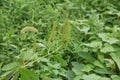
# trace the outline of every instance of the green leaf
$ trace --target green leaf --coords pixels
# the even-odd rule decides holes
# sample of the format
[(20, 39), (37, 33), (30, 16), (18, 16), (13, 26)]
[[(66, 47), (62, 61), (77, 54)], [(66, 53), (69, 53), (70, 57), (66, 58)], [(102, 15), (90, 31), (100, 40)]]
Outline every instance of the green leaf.
[(87, 72), (87, 73), (93, 70), (94, 66), (92, 64), (89, 64), (85, 65), (82, 69), (82, 71)]
[(63, 80), (59, 78), (51, 78), (53, 79), (48, 79), (51, 80)]
[(112, 72), (107, 70), (106, 68), (97, 68), (93, 71), (100, 74), (112, 74)]
[(82, 28), (77, 27), (78, 30), (85, 33), (86, 35), (90, 29), (90, 27), (85, 27), (85, 26)]
[(76, 53), (78, 54), (78, 55), (83, 58), (89, 61), (89, 62), (93, 62), (95, 59), (91, 54), (86, 52), (80, 51)]
[(113, 52), (116, 50), (110, 45), (105, 45), (100, 51), (104, 53)]
[(104, 54), (99, 54), (97, 55), (99, 60), (100, 60), (101, 63), (104, 63)]
[(95, 74), (91, 74), (89, 75), (83, 75), (83, 79), (86, 80), (99, 80), (101, 77)]
[(59, 61), (62, 66), (67, 66), (67, 62), (61, 57), (58, 55), (56, 55), (54, 56), (55, 60)]
[(36, 43), (37, 46), (44, 48), (46, 48), (46, 46), (44, 44), (40, 43)]
[(73, 80), (75, 76), (75, 73), (74, 75), (73, 71), (68, 70), (67, 72), (67, 76), (68, 80)]
[(95, 60), (94, 63), (94, 65), (100, 67), (100, 68), (104, 68), (104, 65), (97, 60)]
[[(12, 71), (8, 71), (4, 73), (5, 74), (0, 75), (0, 78), (3, 78), (4, 79), (5, 78), (9, 75), (12, 74)], [(1, 79), (1, 80), (2, 80), (2, 79)]]
[(113, 60), (111, 59), (104, 59), (106, 62), (106, 67), (115, 68), (115, 64)]
[(116, 54), (118, 53), (111, 53), (110, 55), (116, 63), (120, 71), (120, 53)]
[(120, 76), (116, 75), (113, 75), (111, 76), (112, 80), (120, 80)]
[(98, 35), (102, 40), (103, 41), (110, 43), (108, 44), (113, 44), (118, 42), (119, 40), (115, 38), (110, 36), (110, 34), (106, 33), (99, 33)]
[(14, 62), (7, 64), (2, 67), (3, 72), (4, 71), (6, 71), (20, 67), (21, 64), (17, 62)]
[(35, 58), (36, 56), (37, 55), (33, 52), (34, 51), (30, 49), (21, 53), (23, 59), (26, 60), (30, 60)]
[(48, 67), (50, 67), (56, 69), (60, 69), (61, 66), (60, 63), (53, 64), (51, 63), (47, 63)]
[(102, 77), (98, 80), (112, 80), (110, 78)]
[(21, 80), (39, 80), (39, 77), (34, 73), (35, 72), (28, 69), (20, 69)]
[(12, 80), (18, 80), (19, 74), (19, 72), (17, 72), (14, 76)]
[(87, 43), (83, 44), (83, 45), (94, 48), (101, 48), (102, 44), (102, 42), (98, 41), (92, 41), (91, 43)]
[(72, 62), (73, 67), (72, 70), (76, 75), (78, 75), (82, 74), (82, 69), (84, 66), (84, 64), (80, 64), (77, 62)]
[(57, 70), (52, 70), (52, 72), (56, 75), (58, 75), (59, 71)]
[(82, 79), (82, 75), (79, 75), (75, 77), (74, 80), (81, 80)]
[(41, 57), (40, 61), (43, 62), (50, 62), (50, 60), (46, 58), (42, 57)]

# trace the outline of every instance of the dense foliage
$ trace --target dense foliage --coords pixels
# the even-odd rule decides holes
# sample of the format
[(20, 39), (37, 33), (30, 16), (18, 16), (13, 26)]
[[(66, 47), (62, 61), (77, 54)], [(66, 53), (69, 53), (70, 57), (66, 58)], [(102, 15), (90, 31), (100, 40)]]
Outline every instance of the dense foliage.
[(119, 0), (0, 0), (0, 80), (120, 80), (120, 23), (120, 5)]

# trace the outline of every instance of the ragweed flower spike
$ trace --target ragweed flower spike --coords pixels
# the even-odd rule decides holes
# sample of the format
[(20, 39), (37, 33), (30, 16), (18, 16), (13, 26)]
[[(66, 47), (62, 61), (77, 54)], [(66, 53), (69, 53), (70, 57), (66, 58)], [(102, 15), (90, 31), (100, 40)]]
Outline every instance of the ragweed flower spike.
[[(34, 28), (36, 27), (29, 26), (25, 26), (27, 27), (22, 28), (20, 32), (22, 34), (26, 32), (27, 31), (38, 32), (38, 29)], [(34, 41), (33, 46), (33, 50), (35, 53), (36, 49), (36, 40), (37, 36), (34, 36), (33, 42)]]
[(34, 27), (30, 26), (25, 26), (27, 27), (22, 28), (20, 32), (22, 34), (26, 32), (27, 31), (39, 32), (37, 31), (39, 30)]

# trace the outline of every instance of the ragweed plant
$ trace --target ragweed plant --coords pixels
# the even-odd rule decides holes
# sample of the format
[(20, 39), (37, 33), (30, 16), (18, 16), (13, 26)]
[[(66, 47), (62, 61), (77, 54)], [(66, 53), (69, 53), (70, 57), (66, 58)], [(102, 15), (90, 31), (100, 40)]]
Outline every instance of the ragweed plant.
[[(34, 27), (30, 26), (25, 26), (27, 27), (22, 28), (20, 32), (22, 34), (28, 31), (37, 32), (38, 32), (38, 29)], [(34, 41), (33, 46), (33, 50), (35, 53), (36, 49), (36, 37), (35, 35), (33, 42)]]
[(64, 14), (66, 19), (65, 20), (63, 25), (60, 29), (59, 33), (61, 38), (61, 42), (65, 44), (65, 46), (67, 46), (69, 42), (71, 34), (71, 28), (68, 18), (68, 14), (63, 10), (62, 9), (63, 14)]
[(61, 38), (61, 42), (65, 44), (67, 46), (69, 42), (71, 34), (71, 27), (69, 22), (68, 21), (67, 19), (64, 23), (65, 24), (61, 27), (60, 32)]
[(27, 27), (22, 28), (20, 32), (23, 34), (24, 33), (27, 31), (39, 32), (37, 31), (39, 30), (34, 27), (30, 26), (25, 26)]
[(51, 41), (53, 40), (56, 34), (56, 22), (54, 22), (50, 36), (48, 39), (47, 47), (48, 46), (49, 46)]

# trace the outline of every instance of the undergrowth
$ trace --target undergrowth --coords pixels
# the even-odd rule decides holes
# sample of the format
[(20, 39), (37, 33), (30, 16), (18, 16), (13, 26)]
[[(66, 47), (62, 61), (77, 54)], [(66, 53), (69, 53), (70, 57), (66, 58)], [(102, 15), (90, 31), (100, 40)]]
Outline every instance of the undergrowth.
[(0, 61), (0, 80), (120, 80), (120, 48), (119, 50), (120, 44), (120, 5), (119, 0), (31, 0), (33, 1), (27, 0), (1, 0), (0, 3)]

